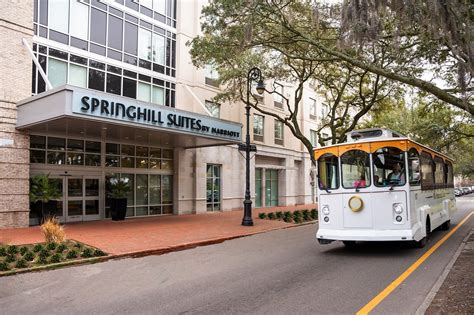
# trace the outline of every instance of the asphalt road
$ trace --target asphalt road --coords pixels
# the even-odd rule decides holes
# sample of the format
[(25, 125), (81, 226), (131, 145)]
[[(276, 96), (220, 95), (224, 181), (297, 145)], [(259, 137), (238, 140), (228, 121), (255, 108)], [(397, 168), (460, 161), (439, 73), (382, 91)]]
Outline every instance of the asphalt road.
[[(347, 249), (340, 242), (322, 246), (315, 241), (316, 225), (307, 225), (233, 240), (220, 244), (158, 256), (110, 261), (104, 263), (66, 268), (52, 271), (19, 275), (0, 279), (0, 314), (123, 314), (154, 313), (169, 314), (186, 313), (227, 314), (247, 313), (260, 314), (354, 314), (402, 273), (448, 232), (436, 231), (425, 249), (417, 249), (406, 243), (362, 243), (352, 249)], [(414, 314), (423, 302), (464, 238), (474, 226), (474, 216), (468, 221), (391, 294), (374, 309), (374, 314)], [(454, 225), (474, 209), (474, 195), (458, 198), (458, 211), (453, 220)]]

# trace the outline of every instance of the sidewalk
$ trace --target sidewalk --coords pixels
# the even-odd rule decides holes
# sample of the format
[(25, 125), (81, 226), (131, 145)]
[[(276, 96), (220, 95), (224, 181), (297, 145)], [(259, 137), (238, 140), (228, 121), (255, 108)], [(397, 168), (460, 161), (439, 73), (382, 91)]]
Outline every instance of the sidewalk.
[[(217, 243), (230, 239), (296, 226), (295, 224), (272, 220), (262, 220), (257, 218), (258, 212), (288, 211), (317, 208), (315, 204), (310, 205), (303, 205), (271, 208), (253, 209), (254, 226), (248, 227), (241, 225), (243, 210), (237, 211), (197, 214), (129, 219), (122, 221), (114, 221), (108, 220), (65, 224), (65, 229), (67, 237), (101, 249), (110, 254), (117, 256), (136, 256), (157, 253), (161, 253), (184, 249), (202, 245)], [(39, 226), (35, 227), (0, 230), (0, 243), (17, 245), (44, 242)]]

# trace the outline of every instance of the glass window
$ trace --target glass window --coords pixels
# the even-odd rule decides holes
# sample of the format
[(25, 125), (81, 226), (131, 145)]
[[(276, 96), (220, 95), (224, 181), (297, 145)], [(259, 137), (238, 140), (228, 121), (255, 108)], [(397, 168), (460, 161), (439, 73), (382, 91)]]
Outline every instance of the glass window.
[(212, 118), (213, 117), (219, 118), (220, 116), (220, 104), (213, 102), (205, 100), (205, 105), (207, 109), (211, 114)]
[(404, 151), (397, 148), (391, 147), (384, 147), (386, 148), (381, 148), (372, 154), (373, 164), (373, 172), (374, 182), (375, 186), (379, 187), (390, 186), (402, 186), (406, 183), (405, 170), (405, 166)]
[(150, 183), (149, 187), (150, 199), (150, 204), (161, 204), (161, 176), (159, 175), (150, 175)]
[(164, 89), (160, 87), (156, 86), (153, 86), (152, 89), (152, 102), (159, 105), (164, 105)]
[(322, 189), (337, 189), (339, 186), (339, 176), (338, 159), (335, 155), (329, 154), (323, 154), (318, 160), (318, 166), (319, 188)]
[(146, 83), (138, 82), (137, 99), (142, 101), (149, 102), (150, 102), (151, 92), (151, 85)]
[(220, 169), (220, 165), (207, 164), (206, 177), (206, 193), (207, 211), (216, 211), (220, 210), (221, 194), (221, 187), (220, 189), (221, 184)]
[(446, 162), (446, 181), (448, 185), (448, 187), (453, 187), (454, 182), (453, 173), (453, 168), (451, 162), (447, 161)]
[(112, 48), (114, 48), (118, 50), (122, 50), (123, 26), (123, 20), (119, 18), (109, 15), (108, 36), (108, 46)]
[(315, 119), (316, 119), (317, 113), (317, 103), (315, 99), (310, 98), (310, 118)]
[(164, 0), (153, 0), (153, 7), (154, 11), (158, 12), (163, 15), (167, 14), (166, 13), (165, 9), (166, 1)]
[(314, 130), (310, 130), (310, 141), (313, 147), (317, 147), (318, 142), (317, 141), (317, 132)]
[(142, 28), (139, 28), (138, 37), (138, 54), (139, 58), (149, 60), (147, 61), (152, 61), (152, 40), (151, 31), (146, 30)]
[(420, 162), (419, 155), (417, 151), (417, 150), (413, 148), (409, 150), (408, 155), (408, 168), (409, 184), (413, 186), (420, 185)]
[(324, 118), (328, 115), (329, 108), (327, 104), (322, 104), (321, 109), (321, 117)]
[(59, 150), (64, 151), (65, 149), (65, 139), (62, 138), (48, 137), (48, 150)]
[(53, 88), (67, 83), (67, 63), (53, 58), (48, 58), (48, 78)]
[(164, 37), (159, 35), (153, 34), (153, 62), (155, 62), (161, 64), (165, 64), (165, 39)]
[(132, 98), (136, 98), (137, 89), (137, 85), (135, 80), (127, 79), (129, 78), (123, 78), (123, 96), (131, 97)]
[(172, 203), (173, 199), (172, 198), (172, 176), (170, 175), (165, 175), (163, 176), (162, 177), (162, 202), (165, 203)]
[(340, 157), (341, 161), (342, 184), (344, 188), (364, 188), (370, 186), (370, 161), (369, 154), (363, 151), (359, 150), (351, 150), (346, 152)]
[(214, 66), (208, 64), (208, 65), (205, 66), (205, 77), (214, 80), (218, 80), (219, 78), (218, 72), (217, 71), (214, 67)]
[(106, 28), (107, 14), (95, 8), (91, 8), (91, 25), (90, 30), (91, 28), (90, 37), (91, 41), (104, 45), (106, 44)]
[(281, 121), (277, 120), (275, 120), (274, 131), (274, 135), (276, 140), (283, 140), (283, 123)]
[(274, 89), (275, 93), (273, 95), (275, 104), (276, 103), (283, 103), (283, 85), (280, 84), (275, 82), (274, 85)]
[(120, 95), (121, 95), (121, 80), (122, 80), (121, 76), (114, 75), (109, 73), (107, 73), (107, 90), (105, 90), (109, 93)]
[(262, 168), (256, 168), (255, 171), (255, 207), (262, 207)]
[(105, 72), (93, 69), (89, 69), (89, 82), (88, 87), (95, 90), (104, 91), (105, 83)]
[(278, 194), (279, 196), (278, 188), (279, 190), (278, 183), (278, 170), (272, 169), (266, 169), (265, 172), (265, 183), (266, 189), (265, 202), (265, 206), (269, 207), (270, 206), (278, 206)]
[(136, 204), (139, 205), (147, 205), (148, 203), (148, 175), (146, 174), (137, 174), (136, 177)]
[(45, 136), (41, 136), (31, 135), (30, 138), (30, 148), (43, 149), (47, 148), (46, 147), (46, 138)]
[(80, 66), (72, 64), (70, 64), (69, 73), (69, 84), (80, 87), (82, 87), (86, 88), (87, 86), (87, 68)]
[(128, 22), (125, 22), (125, 26), (124, 31), (125, 32), (124, 51), (128, 53), (132, 54), (136, 56), (137, 55), (138, 31), (138, 26)]
[(68, 26), (69, 20), (69, 1), (49, 0), (49, 27), (55, 30), (65, 34), (69, 32)]
[(256, 114), (254, 114), (254, 120), (253, 129), (254, 135), (264, 136), (264, 116)]
[(85, 4), (75, 0), (71, 0), (70, 3), (70, 35), (83, 40), (88, 40), (88, 31), (89, 11), (89, 7)]
[(420, 156), (421, 166), (421, 173), (422, 177), (421, 180), (422, 188), (431, 189), (433, 188), (434, 183), (433, 160), (430, 154), (426, 152), (422, 152)]
[(435, 183), (440, 185), (445, 184), (445, 176), (444, 172), (445, 168), (443, 159), (439, 157), (436, 156), (434, 160), (435, 164)]

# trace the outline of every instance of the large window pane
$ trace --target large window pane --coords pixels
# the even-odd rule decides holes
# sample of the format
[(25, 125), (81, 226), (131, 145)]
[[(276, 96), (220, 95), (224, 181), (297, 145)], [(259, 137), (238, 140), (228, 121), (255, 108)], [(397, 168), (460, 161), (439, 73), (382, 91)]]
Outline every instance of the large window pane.
[(162, 14), (163, 15), (165, 15), (166, 12), (165, 9), (166, 0), (153, 0), (153, 7), (154, 11), (156, 11)]
[(69, 84), (80, 87), (87, 87), (87, 68), (79, 66), (72, 64), (70, 64), (69, 80)]
[(139, 54), (139, 58), (144, 59), (151, 61), (152, 61), (152, 44), (151, 31), (148, 31), (140, 27), (139, 31), (138, 44)]
[(385, 147), (378, 150), (372, 154), (373, 162), (373, 168), (374, 184), (379, 187), (388, 186), (402, 186), (406, 183), (405, 169), (405, 155), (403, 151), (397, 148), (391, 147)]
[(163, 105), (164, 105), (164, 89), (160, 87), (154, 86), (152, 88), (152, 102), (156, 104)]
[(132, 98), (136, 98), (137, 88), (137, 84), (135, 80), (127, 79), (128, 78), (123, 78), (123, 96), (131, 97)]
[(341, 162), (342, 184), (344, 188), (362, 188), (370, 186), (370, 165), (369, 154), (363, 151), (359, 150), (351, 150), (344, 153), (341, 157)]
[(89, 69), (89, 85), (88, 83), (89, 88), (101, 91), (104, 91), (105, 81), (105, 73), (101, 71), (92, 69)]
[(136, 177), (136, 204), (139, 205), (147, 205), (148, 203), (148, 175), (144, 174), (137, 174)]
[(121, 77), (119, 76), (108, 73), (107, 76), (107, 92), (119, 95), (121, 95)]
[(135, 55), (137, 55), (138, 29), (138, 26), (135, 25), (128, 22), (125, 22), (125, 26), (124, 33), (125, 31), (124, 51), (126, 52)]
[(69, 32), (68, 26), (69, 16), (69, 1), (65, 0), (49, 0), (49, 24), (50, 28), (65, 34)]
[(150, 102), (151, 87), (150, 84), (147, 84), (140, 82), (138, 84), (137, 99), (143, 101)]
[(165, 39), (164, 37), (159, 35), (153, 34), (153, 61), (160, 64), (165, 64)]
[(162, 177), (162, 197), (163, 203), (172, 203), (172, 176), (166, 176), (166, 175)]
[(150, 175), (150, 185), (149, 189), (150, 193), (150, 204), (160, 204), (161, 202), (161, 179), (160, 175)]
[(264, 117), (260, 115), (254, 114), (254, 120), (253, 129), (254, 135), (264, 136), (263, 135), (264, 131), (263, 132), (264, 126)]
[(65, 84), (66, 84), (67, 80), (67, 63), (62, 61), (56, 60), (58, 59), (49, 58), (48, 67), (48, 78), (52, 86), (55, 87)]
[(91, 41), (104, 45), (106, 44), (106, 13), (103, 12), (94, 8), (91, 8), (91, 35), (90, 37)]
[(86, 5), (76, 0), (72, 0), (70, 3), (70, 35), (84, 40), (88, 40), (88, 25), (87, 21), (89, 20), (89, 7)]
[(123, 22), (122, 19), (120, 19), (109, 14), (108, 40), (108, 46), (119, 50), (122, 50), (122, 40), (123, 34), (122, 30), (123, 26)]
[(318, 159), (318, 164), (319, 186), (320, 189), (337, 189), (339, 186), (339, 178), (338, 159), (335, 155), (329, 154), (325, 154)]

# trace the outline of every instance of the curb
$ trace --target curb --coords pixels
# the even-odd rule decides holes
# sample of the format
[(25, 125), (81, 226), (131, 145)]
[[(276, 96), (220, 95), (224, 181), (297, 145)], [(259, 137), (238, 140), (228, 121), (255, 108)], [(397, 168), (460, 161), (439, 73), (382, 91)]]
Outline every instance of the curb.
[(472, 229), (468, 234), (462, 241), (452, 258), (447, 265), (440, 276), (435, 283), (423, 302), (418, 308), (415, 313), (415, 315), (423, 315), (429, 307), (433, 301), (436, 295), (449, 274), (452, 268), (455, 263), (466, 245), (469, 238), (474, 232)]
[(318, 220), (307, 222), (285, 226), (262, 231), (255, 232), (248, 234), (230, 236), (195, 242), (186, 243), (178, 245), (148, 250), (125, 253), (98, 257), (88, 258), (79, 260), (64, 262), (18, 270), (8, 271), (0, 274), (0, 278), (13, 275), (51, 270), (65, 267), (104, 262), (110, 260), (130, 258), (136, 258), (154, 255), (161, 255), (173, 252), (181, 251), (198, 247), (212, 245), (222, 243), (229, 240), (265, 233), (278, 230), (282, 230), (292, 228), (318, 223)]

